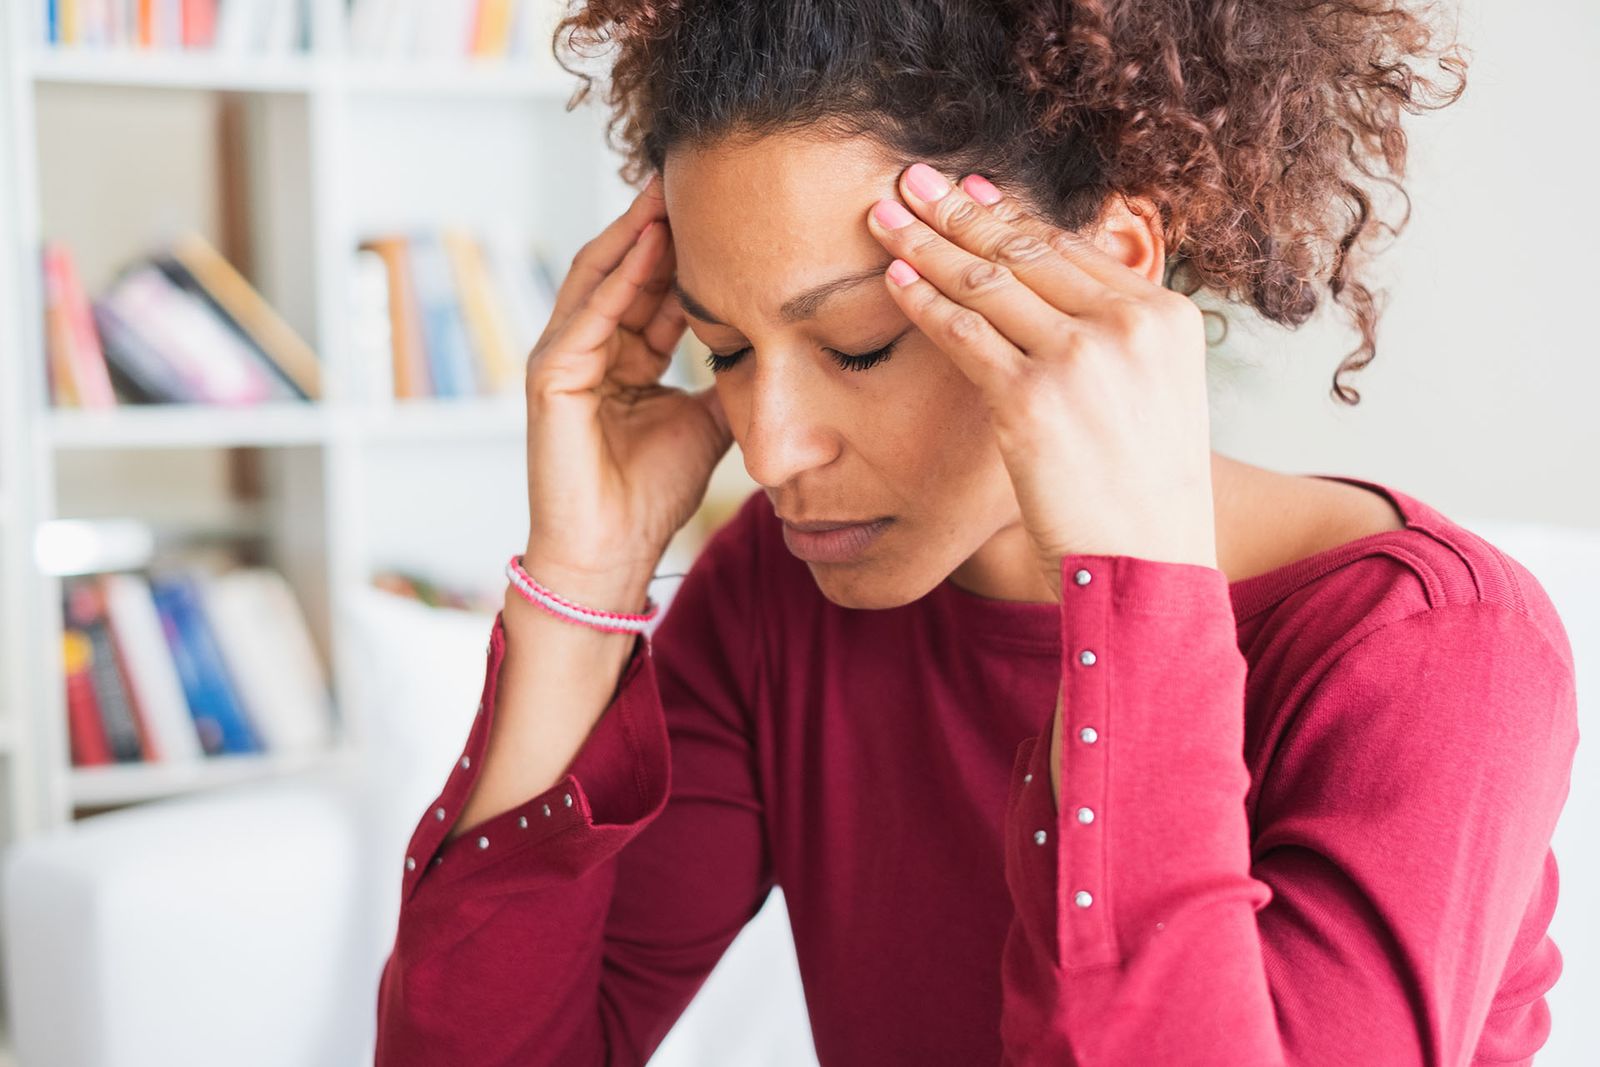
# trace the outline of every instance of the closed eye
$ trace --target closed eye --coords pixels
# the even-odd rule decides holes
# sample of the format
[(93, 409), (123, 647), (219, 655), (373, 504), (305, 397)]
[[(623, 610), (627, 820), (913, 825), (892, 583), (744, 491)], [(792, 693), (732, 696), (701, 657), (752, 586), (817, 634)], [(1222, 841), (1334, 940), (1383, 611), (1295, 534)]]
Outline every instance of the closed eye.
[[(845, 353), (829, 348), (823, 348), (843, 370), (864, 371), (886, 360), (904, 337), (903, 333), (885, 345), (866, 353), (856, 354)], [(709, 353), (706, 359), (707, 366), (715, 373), (722, 373), (740, 362), (751, 349), (747, 346), (727, 354)]]

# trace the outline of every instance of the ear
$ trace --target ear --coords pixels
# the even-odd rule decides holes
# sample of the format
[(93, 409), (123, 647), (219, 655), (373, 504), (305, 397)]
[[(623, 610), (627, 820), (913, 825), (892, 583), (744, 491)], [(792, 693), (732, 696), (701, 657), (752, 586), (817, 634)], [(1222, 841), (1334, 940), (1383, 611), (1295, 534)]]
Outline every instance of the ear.
[(1154, 201), (1147, 197), (1128, 197), (1114, 193), (1106, 202), (1094, 237), (1094, 244), (1158, 286), (1162, 284), (1166, 265), (1166, 250), (1159, 212)]

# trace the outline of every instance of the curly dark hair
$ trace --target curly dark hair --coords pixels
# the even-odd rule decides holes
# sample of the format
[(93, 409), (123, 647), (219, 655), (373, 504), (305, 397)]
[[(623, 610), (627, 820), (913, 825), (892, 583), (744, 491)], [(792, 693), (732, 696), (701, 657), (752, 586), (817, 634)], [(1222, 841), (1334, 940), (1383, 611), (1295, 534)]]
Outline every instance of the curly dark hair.
[[(960, 173), (980, 172), (1062, 228), (1077, 230), (1096, 223), (1109, 196), (1146, 197), (1158, 209), (1168, 252), (1164, 284), (1192, 296), (1202, 289), (1248, 304), (1269, 321), (1298, 327), (1317, 310), (1322, 283), (1353, 320), (1362, 340), (1333, 373), (1333, 397), (1354, 407), (1361, 395), (1339, 379), (1372, 361), (1380, 303), (1354, 274), (1379, 229), (1396, 236), (1410, 218), (1411, 202), (1402, 185), (1408, 144), (1399, 113), (1444, 107), (1464, 92), (1466, 61), (1458, 45), (1437, 51), (1431, 6), (1416, 11), (1382, 0), (685, 0), (579, 0), (556, 24), (552, 49), (560, 66), (582, 80), (566, 106), (576, 108), (599, 82), (611, 110), (607, 141), (625, 157), (621, 177), (638, 185), (678, 143), (702, 144), (815, 126), (828, 134), (870, 134), (891, 152)], [(1405, 203), (1399, 224), (1387, 225), (1375, 213), (1372, 184), (1392, 185)], [(1456, 82), (1447, 92), (1412, 69), (1410, 61), (1431, 56)], [(579, 60), (604, 58), (608, 65), (596, 75), (568, 64), (565, 53)]]

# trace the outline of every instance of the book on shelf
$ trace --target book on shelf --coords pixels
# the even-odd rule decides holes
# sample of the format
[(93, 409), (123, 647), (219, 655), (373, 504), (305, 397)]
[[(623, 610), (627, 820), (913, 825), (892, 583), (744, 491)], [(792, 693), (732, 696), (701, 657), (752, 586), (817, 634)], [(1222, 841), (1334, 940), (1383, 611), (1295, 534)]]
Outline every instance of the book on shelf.
[(41, 38), (47, 47), (132, 51), (204, 50), (225, 55), (273, 55), (306, 50), (309, 22), (307, 0), (34, 0), (39, 5)]
[(352, 0), (348, 25), (349, 50), (354, 55), (370, 60), (524, 58), (543, 60), (551, 52), (551, 32), (560, 6), (549, 0)]
[(320, 364), (314, 351), (207, 240), (193, 231), (123, 267), (99, 298), (87, 297), (70, 247), (62, 241), (46, 241), (40, 258), (44, 279), (47, 377), (53, 406), (101, 409), (144, 403), (205, 403), (225, 405), (314, 400), (321, 396)]
[(379, 570), (372, 574), (369, 584), (373, 588), (394, 596), (415, 601), (427, 607), (493, 614), (503, 604), (503, 594), (490, 589), (433, 578), (415, 570), (393, 568)]
[(332, 738), (332, 705), (325, 674), (291, 590), (280, 574), (270, 568), (241, 566), (217, 574), (199, 566), (165, 565), (146, 572), (118, 572), (63, 578), (65, 625), (62, 633), (70, 749), (75, 767), (118, 763), (181, 764), (216, 756), (302, 753), (327, 749)]
[(480, 235), (461, 227), (372, 235), (360, 241), (353, 258), (349, 314), (358, 364), (369, 371), (373, 395), (403, 399), (501, 395), (521, 390), (527, 356), (553, 311), (557, 285), (543, 255), (535, 248), (525, 249), (504, 234)]

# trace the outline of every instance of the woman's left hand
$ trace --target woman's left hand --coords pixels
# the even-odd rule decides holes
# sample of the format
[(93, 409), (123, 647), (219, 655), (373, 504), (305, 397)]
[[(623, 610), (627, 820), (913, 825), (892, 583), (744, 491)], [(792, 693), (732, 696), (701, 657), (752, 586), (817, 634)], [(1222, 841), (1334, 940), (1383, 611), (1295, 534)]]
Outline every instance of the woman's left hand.
[(1195, 302), (1144, 277), (1081, 236), (1034, 219), (1008, 197), (986, 206), (920, 162), (900, 174), (903, 201), (881, 199), (869, 213), (869, 230), (898, 259), (887, 269), (887, 286), (909, 319), (962, 369), (983, 394), (1047, 588), (1060, 598), (1062, 556), (1073, 553), (1119, 554), (1161, 561), (1217, 566), (1203, 319)]

